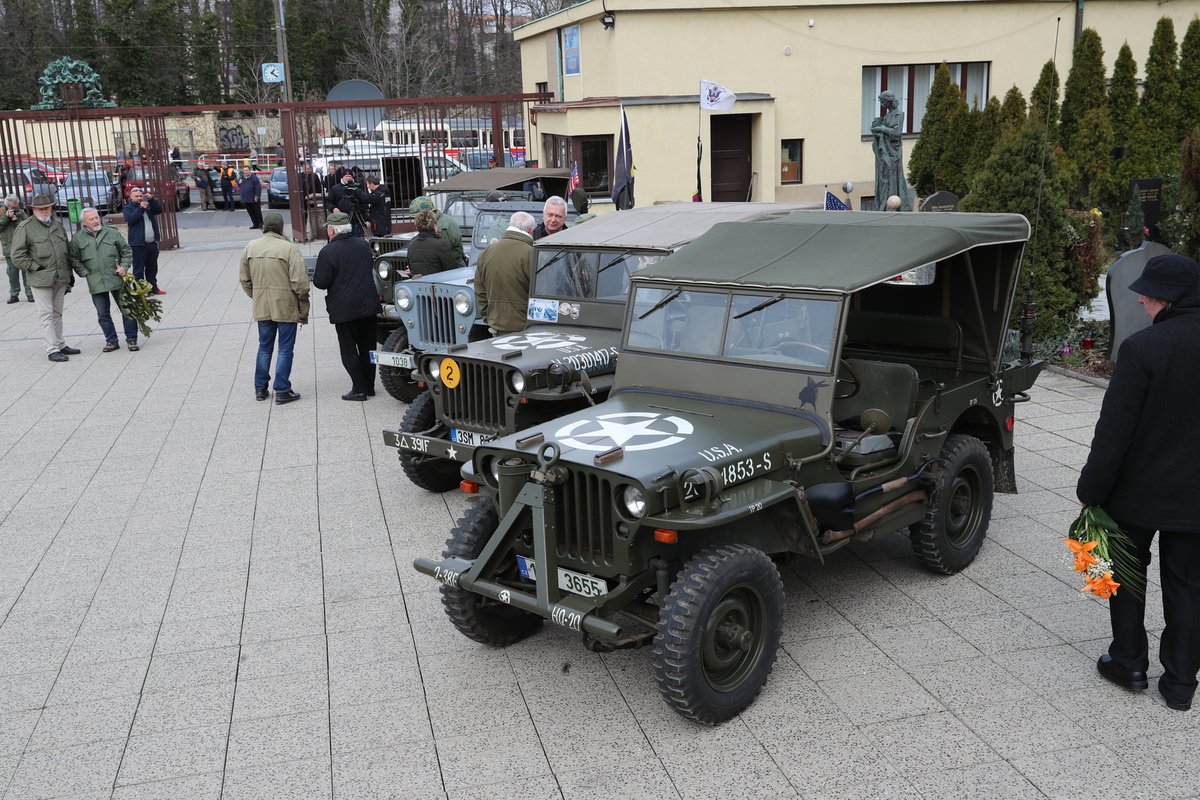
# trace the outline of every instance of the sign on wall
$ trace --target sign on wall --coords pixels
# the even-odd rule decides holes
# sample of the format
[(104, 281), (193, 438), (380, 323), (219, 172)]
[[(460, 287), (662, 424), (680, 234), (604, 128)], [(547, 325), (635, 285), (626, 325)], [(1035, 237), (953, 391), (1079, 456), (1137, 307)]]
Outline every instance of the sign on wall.
[(562, 29), (564, 76), (579, 76), (581, 72), (580, 45), (580, 34), (579, 25), (566, 27)]

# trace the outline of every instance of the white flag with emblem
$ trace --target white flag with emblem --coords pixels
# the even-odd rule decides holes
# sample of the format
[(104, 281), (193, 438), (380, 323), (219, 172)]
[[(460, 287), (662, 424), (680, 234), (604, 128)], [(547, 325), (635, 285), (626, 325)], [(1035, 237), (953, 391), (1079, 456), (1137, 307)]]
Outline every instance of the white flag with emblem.
[(700, 86), (700, 103), (702, 108), (711, 110), (730, 111), (738, 97), (720, 84), (701, 79)]

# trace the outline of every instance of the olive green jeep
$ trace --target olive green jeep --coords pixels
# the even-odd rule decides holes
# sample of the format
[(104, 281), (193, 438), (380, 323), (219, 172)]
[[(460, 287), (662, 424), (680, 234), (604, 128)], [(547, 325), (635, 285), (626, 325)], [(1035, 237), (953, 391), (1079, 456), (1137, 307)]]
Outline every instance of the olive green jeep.
[(418, 558), (415, 569), (440, 581), (447, 615), (464, 636), (501, 647), (530, 635), (546, 620), (580, 632), (593, 650), (650, 643), (664, 701), (685, 717), (713, 725), (739, 713), (756, 697), (772, 669), (780, 640), (784, 597), (775, 561), (798, 553), (819, 562), (848, 543), (907, 529), (915, 557), (932, 571), (951, 574), (971, 564), (987, 533), (994, 491), (1016, 492), (1013, 464), (1014, 403), (1023, 400), (1043, 365), (1027, 354), (1006, 361), (1003, 351), (1029, 225), (1022, 216), (931, 213), (797, 212), (775, 220), (718, 224), (683, 250), (633, 275), (619, 363), (607, 401), (476, 447), (461, 473), (483, 494), (454, 527), (441, 559)]

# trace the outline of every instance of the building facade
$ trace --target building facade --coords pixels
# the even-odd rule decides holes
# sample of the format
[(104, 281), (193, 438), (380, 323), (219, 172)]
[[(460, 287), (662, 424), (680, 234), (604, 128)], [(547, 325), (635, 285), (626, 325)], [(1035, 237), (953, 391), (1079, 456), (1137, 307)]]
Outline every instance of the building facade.
[[(580, 166), (582, 184), (598, 200), (609, 195), (622, 104), (628, 117), (636, 173), (637, 203), (690, 198), (697, 189), (697, 148), (700, 143), (699, 184), (704, 200), (812, 201), (852, 180), (854, 208), (874, 192), (874, 161), (869, 126), (880, 113), (877, 95), (886, 89), (895, 93), (905, 114), (905, 163), (918, 133), (935, 68), (947, 61), (969, 104), (981, 104), (1016, 85), (1027, 98), (1044, 63), (1056, 55), (1060, 78), (1066, 80), (1076, 31), (1091, 26), (1101, 35), (1109, 72), (1122, 42), (1128, 42), (1141, 69), (1159, 17), (1172, 17), (1179, 39), (1200, 9), (1200, 0), (891, 0), (829, 0), (799, 4), (774, 0), (586, 0), (515, 30), (521, 50), (523, 92), (552, 91), (557, 101), (533, 108), (528, 129), (530, 156), (544, 166)], [(701, 79), (717, 82), (739, 96), (731, 111), (701, 111), (697, 97)]]

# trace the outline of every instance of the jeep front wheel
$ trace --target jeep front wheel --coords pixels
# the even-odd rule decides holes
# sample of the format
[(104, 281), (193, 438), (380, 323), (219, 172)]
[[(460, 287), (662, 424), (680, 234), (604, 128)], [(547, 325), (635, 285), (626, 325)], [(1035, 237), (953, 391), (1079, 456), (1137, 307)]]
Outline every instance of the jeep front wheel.
[[(378, 368), (380, 380), (385, 390), (394, 398), (405, 403), (410, 403), (420, 394), (421, 390), (417, 383), (411, 379), (410, 371), (381, 364)], [(406, 329), (402, 326), (392, 331), (380, 349), (387, 352), (398, 353), (408, 349), (408, 339)]]
[[(404, 473), (414, 485), (426, 490), (439, 493), (451, 490), (460, 484), (460, 464), (450, 459), (432, 457), (406, 450), (399, 450), (399, 460)], [(401, 430), (406, 433), (420, 433), (433, 427), (436, 421), (434, 402), (430, 391), (425, 391), (415, 398), (405, 414), (401, 424)]]
[(745, 545), (728, 545), (709, 548), (693, 556), (679, 572), (661, 608), (652, 650), (659, 690), (667, 704), (683, 716), (704, 724), (716, 724), (739, 714), (756, 698), (770, 673), (776, 658), (782, 627), (783, 588), (776, 566), (764, 552)]
[[(498, 647), (505, 647), (527, 638), (540, 628), (543, 621), (541, 617), (460, 588), (442, 585), (440, 589), (444, 608), (451, 622), (466, 637), (482, 644)], [(498, 515), (490, 498), (480, 498), (458, 521), (446, 543), (443, 557), (457, 557), (472, 560), (477, 558), (498, 526)], [(519, 579), (515, 557), (509, 559), (510, 569), (497, 578)]]
[(940, 454), (941, 463), (924, 520), (910, 527), (910, 538), (916, 558), (931, 571), (952, 575), (969, 565), (978, 552), (987, 533), (993, 502), (993, 479), (992, 464), (986, 446), (973, 435), (953, 434), (947, 437)]

